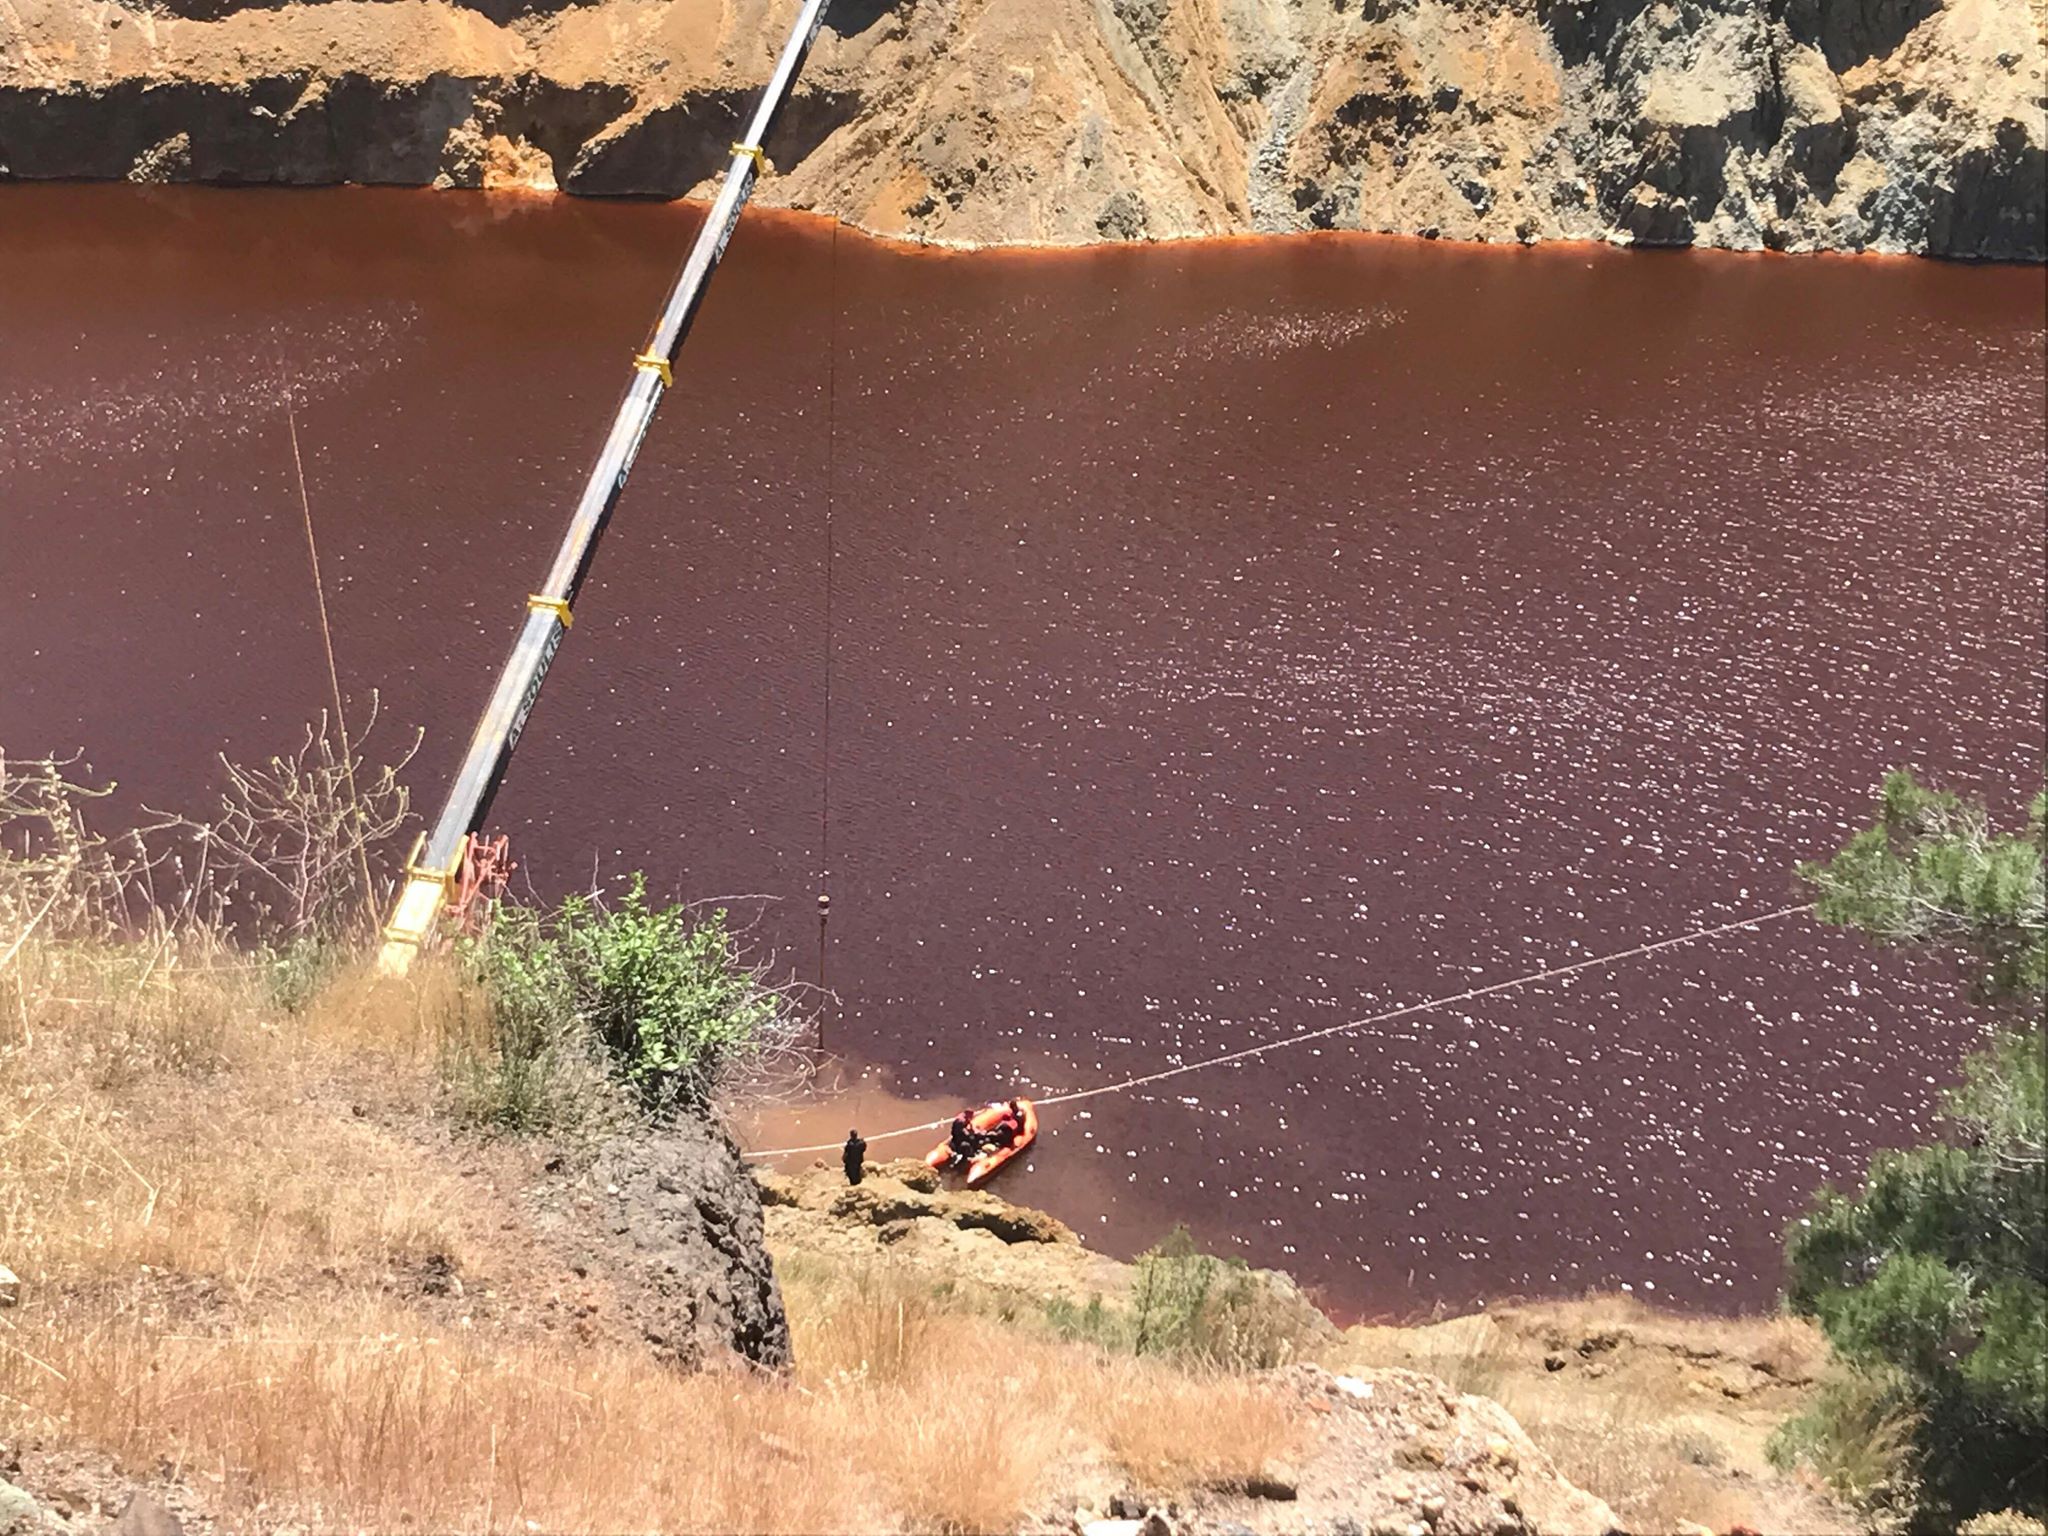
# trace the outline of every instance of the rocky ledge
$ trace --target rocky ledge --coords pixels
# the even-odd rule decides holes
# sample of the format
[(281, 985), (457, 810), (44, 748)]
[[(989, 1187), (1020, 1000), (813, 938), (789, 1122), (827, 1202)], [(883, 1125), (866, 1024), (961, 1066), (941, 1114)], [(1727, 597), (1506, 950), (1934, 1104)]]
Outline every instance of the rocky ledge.
[(1083, 1536), (1621, 1536), (1623, 1527), (1608, 1504), (1568, 1482), (1507, 1412), (1491, 1400), (1457, 1393), (1434, 1378), (1398, 1369), (1339, 1375), (1314, 1365), (1297, 1365), (1267, 1374), (1269, 1386), (1294, 1407), (1308, 1426), (1295, 1462), (1267, 1462), (1256, 1474), (1206, 1489), (1177, 1504), (1155, 1508), (1122, 1493), (1097, 1500), (1104, 1514), (1084, 1505), (1039, 1523), (1039, 1536), (1065, 1531)]
[[(757, 1167), (753, 1176), (761, 1191), (767, 1247), (780, 1262), (792, 1257), (856, 1264), (883, 1257), (929, 1274), (970, 1277), (986, 1293), (1006, 1293), (1024, 1302), (1121, 1303), (1129, 1297), (1136, 1272), (1134, 1265), (1084, 1247), (1073, 1230), (1046, 1213), (1010, 1203), (987, 1191), (955, 1187), (920, 1161), (911, 1158), (872, 1166), (861, 1186), (848, 1187), (838, 1169), (822, 1163), (789, 1174)], [(1304, 1335), (1334, 1338), (1338, 1330), (1303, 1295), (1294, 1279), (1280, 1271), (1251, 1270), (1271, 1307), (1288, 1309)]]
[[(1088, 242), (1307, 229), (1369, 230), (1469, 240), (1605, 239), (1639, 244), (1915, 252), (1956, 257), (2042, 259), (2047, 178), (2042, 0), (1201, 0), (839, 0), (770, 155), (783, 171), (765, 200), (834, 215), (881, 235), (964, 245)], [(0, 176), (312, 183), (357, 181), (677, 196), (706, 189), (771, 61), (794, 6), (775, 0), (11, 0), (0, 8)]]

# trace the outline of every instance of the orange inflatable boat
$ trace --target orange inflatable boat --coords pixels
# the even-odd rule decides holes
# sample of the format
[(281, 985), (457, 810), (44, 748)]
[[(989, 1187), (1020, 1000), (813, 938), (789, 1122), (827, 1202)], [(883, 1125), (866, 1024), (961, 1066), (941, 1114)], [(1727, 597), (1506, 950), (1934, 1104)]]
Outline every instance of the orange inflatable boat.
[[(1015, 1140), (1007, 1146), (989, 1146), (967, 1164), (966, 1182), (970, 1187), (982, 1183), (997, 1170), (1029, 1148), (1035, 1140), (1038, 1124), (1035, 1107), (1030, 1099), (1018, 1099), (1017, 1103), (1021, 1116), (1021, 1129)], [(970, 1122), (976, 1131), (985, 1131), (995, 1128), (1009, 1108), (1006, 1102), (993, 1102), (976, 1111)], [(935, 1169), (944, 1169), (951, 1161), (950, 1139), (942, 1142), (927, 1155), (926, 1163)]]

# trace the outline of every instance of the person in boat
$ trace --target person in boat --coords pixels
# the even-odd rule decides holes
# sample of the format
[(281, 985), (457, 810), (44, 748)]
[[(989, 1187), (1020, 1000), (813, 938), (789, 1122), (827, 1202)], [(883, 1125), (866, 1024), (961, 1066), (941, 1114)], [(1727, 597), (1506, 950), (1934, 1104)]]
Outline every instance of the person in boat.
[(864, 1159), (867, 1145), (856, 1128), (852, 1128), (842, 1150), (842, 1160), (846, 1178), (849, 1186), (858, 1186), (864, 1178)]
[(954, 1118), (949, 1128), (948, 1139), (953, 1163), (957, 1165), (969, 1161), (980, 1153), (982, 1146), (982, 1137), (972, 1124), (974, 1112), (964, 1108)]
[(988, 1144), (1000, 1148), (1006, 1148), (1013, 1145), (1022, 1133), (1023, 1121), (1021, 1109), (1017, 1101), (1013, 1099), (1005, 1105), (1001, 1116), (987, 1134)]

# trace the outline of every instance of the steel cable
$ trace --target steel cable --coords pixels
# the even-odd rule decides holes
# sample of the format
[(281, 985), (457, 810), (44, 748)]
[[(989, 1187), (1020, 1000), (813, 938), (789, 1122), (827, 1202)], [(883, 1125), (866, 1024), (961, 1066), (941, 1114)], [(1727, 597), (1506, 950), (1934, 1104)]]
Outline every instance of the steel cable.
[[(1033, 1099), (1038, 1108), (1044, 1108), (1127, 1091), (1161, 1081), (1258, 1057), (1264, 1054), (1556, 978), (1758, 926), (1811, 910), (1811, 903), (1800, 903), (1748, 918), (1702, 928), (1624, 949), (1396, 1008), (1351, 1021), (1301, 1033), (1215, 1056), (1106, 1084)], [(750, 1151), (744, 1156), (759, 1159), (839, 1150), (840, 1142)], [(950, 1122), (944, 1118), (866, 1136), (868, 1143), (891, 1140), (943, 1128)]]

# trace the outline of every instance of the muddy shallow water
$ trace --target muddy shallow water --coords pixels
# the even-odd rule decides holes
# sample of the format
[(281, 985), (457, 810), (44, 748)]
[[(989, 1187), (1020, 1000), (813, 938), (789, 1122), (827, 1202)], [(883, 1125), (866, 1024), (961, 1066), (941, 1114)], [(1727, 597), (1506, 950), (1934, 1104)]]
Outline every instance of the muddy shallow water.
[[(664, 892), (734, 897), (780, 965), (834, 990), (827, 1026), (871, 1133), (957, 1096), (1084, 1087), (1786, 904), (1793, 864), (1856, 825), (1883, 768), (1909, 761), (2014, 813), (2042, 758), (2043, 298), (2039, 272), (1890, 261), (1473, 249), (1345, 236), (1046, 256), (915, 254), (773, 218), (750, 224), (718, 280), (497, 807), (532, 883), (550, 892), (642, 866)], [(216, 753), (277, 750), (326, 698), (281, 399), (294, 386), (342, 671), (352, 692), (382, 689), (386, 740), (428, 727), (414, 782), (437, 799), (694, 220), (681, 208), (385, 192), (31, 187), (0, 191), (0, 746), (18, 754), (80, 745), (129, 804), (202, 804)], [(1050, 1112), (1040, 1150), (1007, 1186), (1123, 1251), (1185, 1219), (1212, 1246), (1291, 1268), (1348, 1312), (1625, 1284), (1683, 1305), (1757, 1305), (1774, 1291), (1779, 1228), (1816, 1183), (1925, 1130), (1934, 1093), (1979, 1028), (1942, 961), (1884, 955), (1798, 920)], [(846, 1103), (765, 1123), (766, 1142), (843, 1135)], [(833, 911), (822, 957), (813, 906), (825, 888)]]

